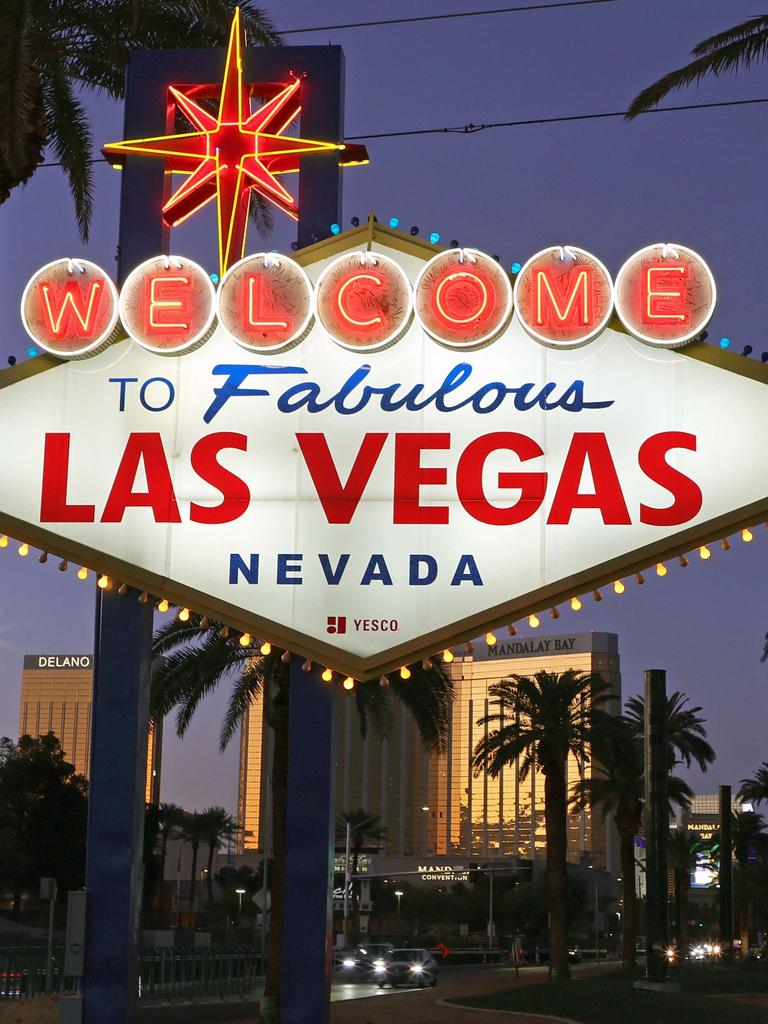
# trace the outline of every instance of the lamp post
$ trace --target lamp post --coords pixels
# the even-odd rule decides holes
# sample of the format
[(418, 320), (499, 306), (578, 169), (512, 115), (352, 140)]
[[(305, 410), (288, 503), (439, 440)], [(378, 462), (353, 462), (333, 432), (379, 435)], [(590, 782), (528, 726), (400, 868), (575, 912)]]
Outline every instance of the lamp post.
[(399, 919), (401, 915), (401, 899), (404, 894), (402, 890), (396, 890), (395, 895), (397, 898), (397, 915)]
[(241, 925), (242, 905), (242, 898), (246, 891), (246, 890), (242, 888), (235, 889), (235, 891), (238, 896), (238, 929)]

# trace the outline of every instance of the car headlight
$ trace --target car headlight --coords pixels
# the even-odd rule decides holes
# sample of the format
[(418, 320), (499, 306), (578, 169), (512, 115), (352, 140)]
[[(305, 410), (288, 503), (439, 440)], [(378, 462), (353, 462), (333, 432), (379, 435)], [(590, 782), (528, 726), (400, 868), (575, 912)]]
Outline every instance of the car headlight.
[(346, 968), (352, 968), (356, 966), (356, 960), (349, 958), (347, 958), (342, 961), (343, 966)]
[(411, 964), (410, 967), (410, 971), (416, 974), (419, 974), (423, 972), (423, 966), (420, 964)]

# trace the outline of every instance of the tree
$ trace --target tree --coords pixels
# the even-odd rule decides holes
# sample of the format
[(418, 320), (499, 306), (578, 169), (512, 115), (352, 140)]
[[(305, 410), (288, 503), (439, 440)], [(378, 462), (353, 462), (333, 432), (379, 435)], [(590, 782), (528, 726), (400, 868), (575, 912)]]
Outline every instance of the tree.
[(36, 891), (41, 877), (54, 877), (62, 893), (82, 886), (84, 881), (87, 804), (87, 782), (66, 759), (61, 744), (52, 732), (37, 739), (22, 735), (17, 744), (5, 737), (0, 742), (0, 881), (13, 891), (14, 911), (18, 914), (23, 890)]
[(738, 927), (742, 942), (742, 955), (747, 956), (751, 938), (757, 932), (756, 915), (756, 906), (765, 889), (765, 868), (768, 861), (768, 834), (763, 816), (753, 811), (739, 811), (733, 813), (732, 838), (735, 864), (734, 883), (735, 907)]
[(200, 844), (206, 842), (206, 838), (209, 832), (209, 825), (203, 813), (194, 810), (186, 813), (180, 831), (180, 837), (191, 847), (192, 857), (190, 880), (189, 909), (191, 915), (195, 915), (195, 901), (197, 886), (197, 867)]
[(214, 806), (202, 811), (204, 841), (208, 846), (207, 875), (207, 891), (209, 903), (213, 903), (213, 880), (212, 876), (214, 855), (220, 847), (223, 841), (231, 839), (236, 831), (236, 823), (234, 819), (224, 807)]
[[(606, 715), (593, 735), (592, 748), (593, 768), (592, 777), (580, 780), (574, 788), (572, 803), (577, 811), (589, 806), (594, 810), (600, 808), (604, 818), (613, 813), (619, 840), (622, 886), (622, 957), (624, 968), (632, 969), (636, 964), (637, 908), (635, 852), (635, 841), (642, 827), (645, 780), (642, 732), (638, 734), (636, 721), (626, 718), (610, 718)], [(687, 807), (693, 791), (681, 779), (671, 776), (668, 782), (670, 802)]]
[[(715, 752), (706, 739), (705, 719), (700, 716), (701, 706), (689, 706), (689, 698), (682, 692), (676, 691), (667, 696), (667, 730), (669, 771), (682, 763), (689, 769), (694, 762), (701, 771), (706, 771), (708, 766), (715, 760)], [(643, 696), (635, 696), (628, 699), (625, 705), (625, 715), (639, 737), (644, 735), (645, 721), (645, 702)]]
[(768, 16), (761, 15), (750, 19), (704, 40), (692, 49), (694, 60), (680, 68), (667, 74), (640, 93), (629, 106), (627, 117), (631, 118), (654, 107), (671, 92), (700, 82), (705, 78), (748, 68), (768, 58)]
[(493, 777), (497, 777), (504, 766), (514, 766), (519, 758), (521, 780), (537, 767), (543, 772), (545, 783), (546, 870), (550, 927), (550, 974), (557, 979), (569, 977), (567, 938), (567, 764), (569, 753), (583, 761), (593, 736), (593, 725), (600, 706), (610, 699), (608, 685), (602, 679), (573, 670), (561, 673), (541, 671), (530, 677), (516, 675), (493, 684), (489, 689), (490, 705), (495, 709), (478, 721), (479, 726), (493, 726), (475, 748), (473, 759), (475, 774), (485, 769)]
[[(353, 931), (355, 942), (358, 938), (359, 926), (359, 907), (354, 897), (355, 887), (355, 880), (358, 870), (359, 857), (365, 842), (370, 840), (379, 843), (387, 838), (387, 829), (381, 825), (381, 815), (371, 814), (360, 808), (344, 812), (337, 818), (336, 827), (336, 834), (337, 842), (345, 842), (348, 825), (350, 830), (351, 846), (350, 852), (352, 887), (351, 897), (352, 897)], [(349, 936), (345, 936), (345, 944), (348, 944)]]
[[(203, 698), (225, 682), (232, 685), (220, 735), (220, 746), (224, 749), (236, 733), (251, 704), (260, 695), (264, 696), (267, 722), (274, 734), (272, 773), (272, 847), (271, 906), (264, 996), (279, 1003), (283, 926), (283, 893), (285, 874), (290, 666), (279, 649), (264, 647), (270, 653), (262, 653), (262, 641), (233, 631), (220, 622), (194, 615), (186, 622), (171, 619), (154, 634), (153, 653), (158, 656), (153, 674), (151, 713), (156, 716), (176, 710), (177, 733), (183, 736)], [(411, 676), (406, 681), (398, 674), (382, 677), (385, 687), (378, 682), (357, 683), (353, 696), (363, 736), (371, 724), (380, 734), (387, 734), (393, 699), (400, 701), (412, 714), (425, 746), (439, 753), (445, 750), (453, 692), (452, 683), (440, 666), (420, 661), (410, 666)]]
[[(81, 96), (87, 90), (121, 99), (125, 90), (125, 72), (130, 51), (137, 48), (207, 47), (225, 44), (236, 0), (155, 0), (151, 3), (138, 0), (70, 0), (66, 3), (34, 3), (29, 0), (4, 0), (0, 7), (0, 204), (6, 200), (13, 189), (27, 181), (42, 162), (48, 147), (67, 175), (74, 202), (81, 239), (87, 241), (92, 212), (93, 190), (92, 167), (92, 134)], [(265, 13), (250, 0), (239, 0), (243, 25), (250, 45), (278, 45), (281, 41)]]
[(685, 958), (689, 942), (689, 919), (688, 900), (691, 884), (691, 875), (696, 867), (697, 859), (704, 849), (698, 836), (684, 828), (678, 828), (671, 831), (669, 836), (668, 851), (669, 864), (673, 872), (676, 926), (675, 937), (680, 958)]
[(182, 830), (186, 813), (182, 807), (174, 803), (162, 803), (159, 808), (158, 823), (158, 872), (161, 889), (161, 904), (162, 902), (162, 887), (164, 882), (168, 843), (174, 839), (181, 838)]
[(768, 762), (763, 762), (757, 770), (752, 778), (744, 779), (740, 780), (740, 788), (738, 792), (738, 797), (742, 802), (750, 802), (755, 805), (759, 805), (763, 802), (768, 801)]

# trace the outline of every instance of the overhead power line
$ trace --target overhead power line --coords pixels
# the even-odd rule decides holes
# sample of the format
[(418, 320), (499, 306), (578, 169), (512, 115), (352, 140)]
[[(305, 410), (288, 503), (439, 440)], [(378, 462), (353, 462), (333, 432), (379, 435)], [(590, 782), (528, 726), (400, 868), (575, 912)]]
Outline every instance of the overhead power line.
[[(474, 134), (485, 130), (608, 119), (626, 118), (626, 110), (614, 111), (521, 119), (501, 122), (481, 123), (469, 123), (464, 125), (402, 130), (367, 134), (346, 137), (347, 142), (442, 134)], [(768, 103), (768, 97), (759, 98), (663, 106), (643, 111), (636, 116), (641, 117), (655, 114), (748, 106)], [(49, 162), (38, 165), (39, 168), (61, 167), (61, 162)], [(89, 163), (107, 163), (103, 158), (93, 158)]]
[[(615, 111), (521, 119), (511, 121), (475, 124), (471, 123), (459, 126), (404, 130), (346, 137), (348, 141), (355, 141), (446, 133), (473, 134), (484, 130), (616, 118), (626, 118), (627, 110)], [(768, 98), (756, 98), (739, 100), (664, 106), (642, 111), (638, 116), (653, 114), (751, 105), (768, 103)]]
[(535, 3), (516, 6), (415, 16), (315, 26), (311, 27), (276, 30), (277, 34), (281, 36), (296, 34), (342, 30), (439, 21), (462, 18), (540, 11), (553, 9), (576, 8), (602, 4), (622, 2), (622, 0), (561, 0), (554, 3)]

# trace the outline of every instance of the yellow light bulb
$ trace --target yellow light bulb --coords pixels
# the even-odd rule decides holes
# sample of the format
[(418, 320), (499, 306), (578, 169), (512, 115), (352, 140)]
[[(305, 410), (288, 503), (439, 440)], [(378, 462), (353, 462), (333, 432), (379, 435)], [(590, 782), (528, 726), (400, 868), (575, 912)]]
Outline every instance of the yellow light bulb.
[(243, 647), (247, 647), (251, 641), (251, 637), (249, 633), (243, 633), (239, 638), (239, 644)]
[(97, 586), (103, 590), (107, 588), (109, 584), (109, 578), (105, 575), (101, 574), (97, 581)]
[(169, 609), (170, 605), (169, 601), (163, 597), (160, 601), (157, 607), (158, 611), (162, 613), (166, 613)]
[(89, 574), (89, 570), (84, 566), (79, 569), (77, 574), (77, 578), (81, 580), (86, 580)]
[(487, 644), (492, 645), (496, 644), (497, 639), (494, 633), (489, 631), (486, 635), (485, 639)]
[(261, 644), (260, 650), (261, 654), (266, 656), (270, 654), (272, 649), (270, 642), (265, 642)]
[(656, 572), (659, 577), (663, 577), (667, 575), (668, 570), (665, 564), (660, 562), (656, 566)]
[(445, 663), (451, 663), (454, 659), (454, 655), (450, 649), (443, 650), (442, 658)]
[(188, 608), (182, 608), (178, 615), (178, 619), (183, 622), (189, 621), (190, 617), (190, 612)]
[(348, 676), (344, 679), (343, 684), (344, 689), (350, 691), (354, 688), (355, 682), (353, 678)]
[(0, 548), (6, 548), (9, 543), (9, 539), (7, 535), (2, 535), (0, 538)]
[(580, 599), (575, 595), (570, 602), (571, 609), (574, 611), (579, 611), (582, 607), (582, 603)]
[(711, 557), (711, 553), (709, 549), (705, 544), (699, 548), (699, 554), (702, 560), (706, 560)]
[(19, 556), (26, 557), (29, 553), (29, 545), (25, 542), (19, 546), (18, 551)]
[(751, 542), (753, 539), (753, 535), (751, 531), (746, 527), (742, 532), (742, 540), (745, 542)]
[(626, 590), (624, 583), (620, 580), (616, 580), (613, 585), (614, 592), (619, 595), (623, 594)]
[(407, 680), (407, 679), (411, 678), (411, 674), (410, 670), (407, 666), (403, 666), (400, 670), (400, 675), (401, 679)]
[(540, 620), (536, 614), (531, 614), (528, 621), (531, 628), (538, 628), (540, 625)]
[(323, 672), (321, 677), (323, 681), (328, 682), (332, 680), (333, 676), (333, 672), (327, 667)]

